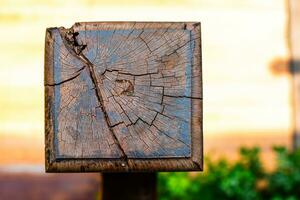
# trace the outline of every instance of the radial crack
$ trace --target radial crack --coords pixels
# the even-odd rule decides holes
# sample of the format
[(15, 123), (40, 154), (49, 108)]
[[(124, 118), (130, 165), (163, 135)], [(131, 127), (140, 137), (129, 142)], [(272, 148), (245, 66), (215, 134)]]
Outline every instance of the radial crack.
[(75, 73), (78, 73), (76, 75), (64, 80), (57, 83), (45, 84), (45, 86), (55, 86), (60, 85), (64, 83), (68, 82), (78, 77), (81, 73), (81, 72), (85, 67), (84, 65), (83, 67), (76, 71)]
[[(102, 78), (99, 79), (100, 81), (97, 80), (95, 71), (94, 66), (90, 61), (82, 52), (86, 46), (78, 43), (77, 38), (76, 38), (79, 34), (78, 32), (74, 32), (73, 28), (68, 29), (60, 28), (60, 34), (63, 41), (63, 42), (68, 50), (86, 65), (88, 69), (90, 77), (95, 88), (95, 91), (97, 99), (100, 105), (99, 106), (104, 115), (104, 118), (108, 126), (109, 130), (111, 134), (122, 154), (122, 158), (127, 161), (127, 156), (118, 139), (115, 133), (114, 132), (112, 124), (110, 120), (106, 109), (104, 105), (104, 102), (103, 97), (101, 93), (99, 85), (103, 87), (103, 85)], [(103, 76), (102, 74), (101, 77)]]
[(202, 98), (200, 97), (187, 96), (181, 95), (176, 96), (174, 95), (168, 95), (164, 94), (163, 96), (175, 98), (184, 98), (197, 99), (202, 100)]

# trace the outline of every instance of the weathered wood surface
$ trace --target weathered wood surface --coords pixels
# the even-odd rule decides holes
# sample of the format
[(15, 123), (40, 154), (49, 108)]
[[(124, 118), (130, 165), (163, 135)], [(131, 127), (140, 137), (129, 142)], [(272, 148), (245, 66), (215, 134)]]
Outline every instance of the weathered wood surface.
[(202, 90), (201, 67), (200, 23), (172, 23), (96, 22), (94, 23), (76, 23), (71, 29), (59, 28), (48, 28), (46, 34), (45, 59), (45, 112), (46, 152), (46, 171), (157, 171), (180, 170), (202, 170)]
[(293, 108), (294, 123), (293, 144), (293, 148), (296, 149), (300, 147), (300, 72), (300, 17), (300, 4), (299, 0), (288, 0), (289, 23), (287, 24), (289, 25), (288, 29), (289, 47), (291, 60), (290, 62), (292, 73), (292, 86), (293, 88), (292, 93), (294, 109)]

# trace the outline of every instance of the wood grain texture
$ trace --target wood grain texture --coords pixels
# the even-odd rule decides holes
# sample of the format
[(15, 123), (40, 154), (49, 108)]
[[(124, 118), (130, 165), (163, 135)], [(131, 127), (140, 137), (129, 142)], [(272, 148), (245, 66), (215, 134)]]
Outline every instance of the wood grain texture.
[(201, 55), (200, 24), (196, 23), (92, 22), (86, 23), (77, 23), (69, 29), (62, 28), (51, 28), (46, 30), (45, 57), (45, 117), (46, 151), (46, 171), (53, 172), (76, 171), (145, 171), (202, 170), (202, 100)]

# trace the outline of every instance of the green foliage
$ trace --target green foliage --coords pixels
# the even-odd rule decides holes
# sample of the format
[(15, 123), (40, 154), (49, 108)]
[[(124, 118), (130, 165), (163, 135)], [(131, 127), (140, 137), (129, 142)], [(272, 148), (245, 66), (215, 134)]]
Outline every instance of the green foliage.
[(205, 172), (201, 173), (171, 172), (159, 174), (159, 187), (158, 189), (161, 200), (194, 200), (199, 199), (203, 200), (228, 199), (241, 199), (246, 200), (257, 199), (290, 200), (300, 199), (300, 151), (289, 152), (283, 147), (274, 147), (274, 152), (277, 158), (277, 162), (275, 170), (271, 172), (265, 171), (260, 160), (260, 149), (256, 147), (254, 148), (240, 148), (240, 159), (234, 163), (230, 163), (224, 159), (214, 161), (206, 159)]
[(288, 152), (285, 148), (281, 147), (275, 147), (274, 150), (277, 155), (277, 170), (273, 173), (268, 175), (269, 184), (268, 191), (269, 195), (272, 194), (275, 196), (274, 199), (296, 199), (300, 198), (300, 150), (293, 152)]

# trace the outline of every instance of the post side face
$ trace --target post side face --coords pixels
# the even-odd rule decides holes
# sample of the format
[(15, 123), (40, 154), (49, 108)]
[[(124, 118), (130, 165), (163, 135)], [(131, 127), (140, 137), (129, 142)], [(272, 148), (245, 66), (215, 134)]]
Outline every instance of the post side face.
[(200, 23), (171, 23), (95, 22), (93, 23), (76, 23), (71, 29), (57, 28), (48, 29), (46, 34), (45, 59), (45, 95), (46, 161), (46, 170), (54, 172), (73, 171), (161, 171), (202, 170), (202, 93)]

